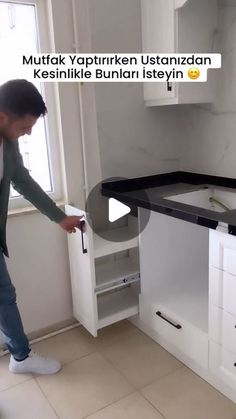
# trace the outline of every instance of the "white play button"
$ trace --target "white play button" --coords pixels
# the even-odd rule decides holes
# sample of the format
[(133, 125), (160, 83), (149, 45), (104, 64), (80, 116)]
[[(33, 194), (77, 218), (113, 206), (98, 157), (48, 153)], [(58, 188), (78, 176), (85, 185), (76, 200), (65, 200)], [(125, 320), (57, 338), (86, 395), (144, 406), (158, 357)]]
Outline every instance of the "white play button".
[(127, 214), (131, 211), (131, 208), (117, 200), (113, 198), (110, 198), (109, 201), (109, 221), (112, 222), (116, 221), (117, 220)]
[[(87, 222), (94, 233), (96, 235), (100, 237), (107, 242), (108, 240), (108, 230), (113, 229), (112, 234), (109, 234), (109, 241), (116, 243), (126, 242), (127, 241), (137, 237), (144, 229), (148, 223), (151, 211), (145, 211), (139, 226), (139, 231), (136, 230), (138, 229), (125, 227), (123, 225), (136, 220), (130, 216), (137, 217), (137, 203), (133, 205), (126, 195), (130, 189), (130, 179), (120, 178), (110, 178), (108, 179), (104, 179), (93, 187), (86, 200), (85, 211), (88, 215)], [(150, 198), (145, 191), (145, 189), (140, 189), (137, 193), (137, 199), (148, 203)], [(103, 210), (98, 223), (98, 197), (102, 195), (104, 197), (101, 202)], [(128, 181), (128, 188), (126, 188), (125, 181)], [(101, 228), (102, 225), (107, 225), (107, 228)], [(134, 186), (138, 183), (139, 185), (139, 177), (137, 183), (134, 181)], [(122, 234), (123, 228), (126, 232), (124, 235)], [(130, 218), (130, 220), (126, 220), (126, 218)], [(122, 194), (116, 194), (120, 192)], [(121, 232), (119, 227), (117, 226), (121, 227)]]

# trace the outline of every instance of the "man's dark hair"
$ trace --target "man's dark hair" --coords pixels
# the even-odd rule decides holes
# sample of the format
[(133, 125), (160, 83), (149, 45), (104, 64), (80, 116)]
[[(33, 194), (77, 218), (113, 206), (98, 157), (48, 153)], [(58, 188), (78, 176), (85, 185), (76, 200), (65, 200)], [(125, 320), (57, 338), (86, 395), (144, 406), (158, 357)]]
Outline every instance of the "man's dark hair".
[(30, 82), (26, 80), (22, 79), (14, 79), (16, 80), (11, 80), (5, 83), (0, 86), (0, 111), (1, 111), (14, 116), (21, 117), (25, 116), (27, 114), (37, 117), (43, 116), (47, 113), (47, 109), (43, 99), (41, 95), (35, 86)]

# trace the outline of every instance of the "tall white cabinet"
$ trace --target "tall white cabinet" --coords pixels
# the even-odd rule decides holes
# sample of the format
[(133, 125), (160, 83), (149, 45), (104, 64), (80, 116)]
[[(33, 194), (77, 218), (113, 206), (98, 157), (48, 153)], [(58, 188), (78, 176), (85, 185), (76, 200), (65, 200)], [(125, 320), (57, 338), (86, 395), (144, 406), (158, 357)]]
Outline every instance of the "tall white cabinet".
[[(115, 322), (134, 315), (138, 313), (138, 298), (140, 286), (139, 269), (138, 238), (129, 239), (129, 230), (137, 228), (137, 220), (127, 216), (127, 223), (122, 227), (107, 231), (103, 234), (103, 238), (94, 233), (88, 221), (89, 215), (85, 210), (87, 198), (94, 187), (102, 181), (102, 175), (98, 135), (96, 105), (95, 90), (94, 84), (90, 83), (81, 84), (77, 83), (79, 107), (79, 119), (81, 127), (81, 132), (77, 139), (81, 141), (81, 154), (78, 158), (78, 165), (82, 167), (83, 175), (83, 187), (80, 191), (81, 198), (79, 202), (76, 196), (69, 194), (68, 198), (79, 206), (66, 205), (65, 211), (67, 215), (83, 216), (86, 224), (86, 230), (83, 234), (79, 229), (73, 234), (68, 235), (68, 244), (74, 317), (95, 337), (99, 329)], [(91, 30), (88, 0), (72, 1), (74, 44), (74, 52), (81, 53), (92, 53)], [(96, 201), (97, 211), (97, 221), (103, 223), (103, 202)]]
[(67, 205), (66, 210), (67, 215), (75, 215), (84, 217), (86, 228), (85, 233), (78, 230), (74, 233), (68, 236), (68, 243), (74, 316), (95, 338), (99, 329), (118, 321), (132, 316), (138, 313), (138, 300), (140, 289), (139, 258), (138, 247), (138, 236), (131, 238), (129, 233), (132, 228), (135, 228), (135, 223), (131, 218), (127, 226), (106, 231), (102, 237), (94, 233), (88, 221), (89, 214), (84, 211), (74, 207)]

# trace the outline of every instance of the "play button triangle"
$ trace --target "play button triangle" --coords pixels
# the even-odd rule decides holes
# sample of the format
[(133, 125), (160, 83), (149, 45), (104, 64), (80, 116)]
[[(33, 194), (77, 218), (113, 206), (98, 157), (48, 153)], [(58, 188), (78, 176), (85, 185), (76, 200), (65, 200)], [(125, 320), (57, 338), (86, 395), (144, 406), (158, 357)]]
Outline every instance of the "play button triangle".
[(131, 208), (117, 200), (113, 198), (110, 198), (109, 201), (109, 221), (112, 222), (116, 221), (117, 220), (127, 214), (131, 211)]

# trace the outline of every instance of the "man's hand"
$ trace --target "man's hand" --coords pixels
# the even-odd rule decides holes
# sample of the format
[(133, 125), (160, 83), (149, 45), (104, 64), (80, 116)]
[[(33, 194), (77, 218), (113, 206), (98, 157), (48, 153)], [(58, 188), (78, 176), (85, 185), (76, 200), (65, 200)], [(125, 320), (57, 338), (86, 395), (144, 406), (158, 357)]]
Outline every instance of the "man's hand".
[(85, 226), (84, 228), (85, 221), (80, 219), (84, 217), (76, 216), (65, 216), (61, 222), (59, 224), (63, 230), (64, 228), (64, 230), (69, 233), (76, 232), (76, 228), (78, 228), (82, 231), (85, 231)]

